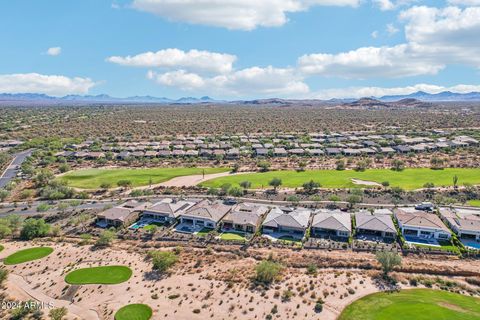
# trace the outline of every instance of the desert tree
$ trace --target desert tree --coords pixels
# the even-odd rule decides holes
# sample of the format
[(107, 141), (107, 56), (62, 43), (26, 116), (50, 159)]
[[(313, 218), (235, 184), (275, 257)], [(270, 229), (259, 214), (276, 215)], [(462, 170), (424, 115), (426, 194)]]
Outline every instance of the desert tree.
[(395, 267), (400, 266), (402, 261), (400, 256), (398, 253), (387, 251), (380, 251), (376, 253), (376, 258), (382, 269), (384, 277), (388, 277), (388, 275)]

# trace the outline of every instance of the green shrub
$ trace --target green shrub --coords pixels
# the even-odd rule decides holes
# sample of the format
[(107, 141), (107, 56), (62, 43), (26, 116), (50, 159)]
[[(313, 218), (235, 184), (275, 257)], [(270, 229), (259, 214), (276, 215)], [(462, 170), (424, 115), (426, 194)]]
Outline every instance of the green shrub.
[(35, 238), (44, 237), (48, 235), (50, 231), (50, 225), (47, 224), (44, 219), (38, 219), (30, 218), (26, 220), (25, 219), (20, 235), (21, 239), (26, 240), (30, 240)]
[(148, 254), (151, 259), (152, 259), (153, 269), (158, 271), (162, 273), (166, 272), (169, 268), (173, 266), (178, 260), (178, 256), (173, 252), (165, 251), (152, 251)]
[(279, 275), (283, 269), (282, 265), (276, 262), (266, 260), (268, 261), (263, 261), (258, 264), (255, 269), (256, 273), (255, 280), (258, 282), (265, 284), (269, 284), (273, 282)]

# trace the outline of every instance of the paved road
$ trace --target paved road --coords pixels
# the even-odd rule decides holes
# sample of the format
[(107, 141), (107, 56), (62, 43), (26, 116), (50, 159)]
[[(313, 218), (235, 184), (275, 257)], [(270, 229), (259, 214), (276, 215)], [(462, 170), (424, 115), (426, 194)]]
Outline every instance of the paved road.
[(20, 166), (25, 160), (28, 157), (32, 154), (33, 150), (28, 150), (16, 154), (15, 153), (14, 158), (10, 164), (0, 177), (0, 188), (2, 188), (6, 186), (10, 181), (16, 177), (20, 170)]

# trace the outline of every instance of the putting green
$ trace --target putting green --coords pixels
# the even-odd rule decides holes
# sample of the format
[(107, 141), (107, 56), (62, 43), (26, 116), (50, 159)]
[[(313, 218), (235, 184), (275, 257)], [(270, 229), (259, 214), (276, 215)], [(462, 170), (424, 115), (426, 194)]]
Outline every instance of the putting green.
[(31, 248), (18, 251), (12, 254), (3, 260), (5, 265), (14, 265), (40, 259), (45, 257), (52, 253), (55, 249), (48, 247), (34, 247), (36, 248)]
[(84, 189), (96, 189), (100, 188), (102, 184), (108, 184), (112, 188), (117, 187), (117, 183), (122, 180), (126, 180), (130, 181), (132, 187), (145, 186), (149, 185), (150, 183), (155, 184), (161, 183), (167, 181), (176, 177), (194, 175), (211, 174), (227, 172), (231, 169), (225, 168), (147, 168), (145, 169), (90, 169), (73, 171), (59, 177), (58, 179), (67, 182), (69, 186)]
[(142, 304), (131, 304), (123, 307), (116, 312), (114, 316), (115, 320), (147, 320), (151, 318), (152, 316), (152, 310), (148, 305)]
[(100, 284), (118, 284), (129, 280), (132, 274), (132, 270), (125, 266), (102, 266), (100, 267), (84, 268), (73, 271), (67, 274), (65, 278), (66, 282), (73, 285)]
[(369, 295), (356, 301), (351, 304), (343, 311), (338, 320), (446, 320), (480, 320), (480, 299), (443, 291), (423, 289), (414, 289), (412, 290), (404, 290), (394, 293), (378, 293)]
[(453, 176), (458, 176), (458, 186), (465, 183), (476, 184), (480, 184), (480, 169), (455, 168), (451, 168), (440, 170), (434, 170), (427, 168), (419, 168), (417, 169), (406, 169), (402, 171), (395, 171), (388, 169), (372, 169), (361, 172), (350, 170), (339, 171), (335, 170), (308, 170), (303, 172), (291, 171), (272, 171), (264, 173), (256, 173), (223, 177), (204, 182), (201, 186), (218, 188), (225, 184), (230, 184), (237, 187), (243, 181), (250, 181), (253, 189), (270, 188), (268, 184), (273, 178), (278, 178), (282, 180), (282, 187), (295, 188), (302, 187), (303, 184), (312, 180), (319, 183), (325, 188), (352, 188), (360, 186), (353, 183), (352, 179), (375, 182), (380, 184), (388, 181), (391, 187), (400, 187), (408, 190), (412, 190), (422, 188), (425, 183), (434, 183), (436, 187), (445, 186), (453, 186)]

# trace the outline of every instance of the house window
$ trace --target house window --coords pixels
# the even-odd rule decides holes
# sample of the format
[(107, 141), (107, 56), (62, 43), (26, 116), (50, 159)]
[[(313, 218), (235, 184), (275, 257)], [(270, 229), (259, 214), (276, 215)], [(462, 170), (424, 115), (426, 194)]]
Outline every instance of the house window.
[(442, 233), (438, 235), (438, 238), (445, 239), (449, 238), (448, 237), (448, 235), (443, 233)]

